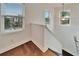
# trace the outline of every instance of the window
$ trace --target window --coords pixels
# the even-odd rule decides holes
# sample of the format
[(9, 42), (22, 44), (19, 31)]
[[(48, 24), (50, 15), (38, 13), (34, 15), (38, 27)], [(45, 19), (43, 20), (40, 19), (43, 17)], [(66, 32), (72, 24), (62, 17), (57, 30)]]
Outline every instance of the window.
[(61, 25), (70, 25), (70, 11), (64, 11), (60, 12), (60, 17), (59, 18), (61, 19), (59, 20)]
[(46, 9), (44, 12), (45, 23), (48, 24), (49, 24), (50, 20), (49, 15), (50, 15), (48, 10)]
[(22, 4), (10, 3), (5, 3), (4, 5), (3, 3), (2, 11), (0, 12), (4, 12), (2, 14), (4, 22), (3, 20), (3, 28), (4, 26), (3, 30), (6, 32), (13, 32), (18, 31), (23, 29), (23, 8)]
[(5, 23), (4, 27), (6, 28), (3, 29), (7, 30), (10, 29), (10, 30), (14, 29), (15, 30), (21, 28), (22, 28), (22, 17), (20, 16), (13, 16), (7, 15), (5, 16), (4, 17), (4, 25)]

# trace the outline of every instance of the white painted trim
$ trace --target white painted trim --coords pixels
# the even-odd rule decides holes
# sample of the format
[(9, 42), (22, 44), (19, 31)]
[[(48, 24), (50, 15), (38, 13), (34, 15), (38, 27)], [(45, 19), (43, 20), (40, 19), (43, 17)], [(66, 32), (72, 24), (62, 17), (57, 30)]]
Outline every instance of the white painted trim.
[(7, 46), (4, 48), (0, 49), (0, 54), (12, 49), (23, 44), (29, 42), (27, 41), (32, 41), (42, 52), (46, 52), (48, 49), (48, 47), (43, 47), (40, 45), (35, 41), (30, 38), (26, 38), (30, 40), (24, 40), (14, 44)]
[(15, 29), (9, 30), (4, 30), (3, 33), (4, 34), (12, 33), (17, 32), (23, 31), (25, 29), (20, 28), (22, 29), (18, 29), (14, 30)]
[(36, 42), (31, 39), (32, 38), (26, 38), (30, 40), (24, 40), (14, 44), (7, 46), (4, 48), (0, 49), (0, 54), (12, 49), (23, 44), (29, 42), (27, 41), (31, 41), (38, 47), (38, 49), (39, 47), (42, 52), (46, 52), (48, 48), (45, 48), (41, 46)]
[[(71, 15), (70, 16), (66, 16), (70, 18), (69, 20), (69, 24), (61, 24), (60, 18), (61, 20), (61, 15), (60, 14), (63, 10), (61, 10), (60, 12), (59, 10), (59, 22), (58, 20), (59, 26), (71, 26)], [(71, 14), (71, 10), (65, 10), (63, 11), (66, 11), (70, 13)]]
[(32, 41), (42, 52), (46, 52), (48, 48), (43, 47), (37, 43), (37, 42), (32, 40)]
[[(44, 52), (49, 48), (54, 51), (58, 53), (62, 54), (62, 46), (60, 42), (59, 41), (55, 39), (58, 43), (59, 45), (60, 47), (61, 45), (61, 52), (60, 52), (54, 49), (56, 48), (53, 48), (53, 49), (49, 46), (45, 46), (48, 44), (45, 44), (45, 38), (43, 38), (44, 42), (44, 45), (42, 46), (35, 41), (32, 41)], [(45, 26), (45, 24), (32, 23), (30, 24), (35, 25), (46, 27)], [(50, 29), (48, 30), (52, 32)]]
[[(4, 34), (10, 33), (14, 32), (12, 33), (22, 31), (25, 29), (25, 6), (23, 5), (26, 5), (21, 3), (19, 4), (16, 5), (21, 5), (23, 10), (22, 13), (23, 18), (22, 21), (23, 21), (22, 28), (21, 28), (14, 30), (15, 29), (9, 30), (5, 30), (4, 27), (4, 6), (6, 3), (5, 4), (1, 4), (1, 33)], [(16, 16), (16, 15), (15, 14), (15, 16)]]
[(30, 40), (23, 40), (17, 43), (15, 43), (11, 45), (7, 46), (4, 48), (0, 49), (0, 54), (12, 49), (25, 43), (32, 40), (30, 39), (32, 38), (26, 38)]
[(63, 48), (64, 50), (75, 56), (77, 56), (77, 54), (72, 53), (72, 52), (65, 48)]

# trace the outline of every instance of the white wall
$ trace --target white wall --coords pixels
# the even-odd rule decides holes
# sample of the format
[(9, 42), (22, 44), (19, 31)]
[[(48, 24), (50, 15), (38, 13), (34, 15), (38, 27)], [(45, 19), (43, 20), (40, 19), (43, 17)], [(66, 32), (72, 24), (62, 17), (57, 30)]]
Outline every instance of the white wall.
[[(31, 32), (32, 32), (32, 38), (33, 38), (33, 40), (39, 47), (42, 48), (43, 51), (45, 51), (43, 49), (45, 45), (44, 45), (45, 41), (47, 46), (49, 46), (49, 48), (51, 48), (51, 49), (60, 53), (61, 52), (60, 49), (61, 48), (59, 44), (57, 41), (54, 41), (55, 40), (55, 38), (51, 38), (51, 37), (54, 37), (52, 36), (50, 37), (50, 35), (48, 35), (46, 32), (47, 37), (46, 35), (44, 40), (44, 29), (42, 25), (44, 24), (44, 21), (45, 19), (44, 19), (44, 11), (47, 9), (51, 13), (51, 16), (50, 16), (50, 24), (48, 26), (53, 33), (53, 29), (55, 28), (53, 26), (54, 24), (53, 24), (53, 20), (55, 19), (53, 18), (54, 17), (54, 4), (38, 4), (36, 3), (36, 4), (26, 4), (27, 7), (25, 8), (28, 9), (28, 12), (29, 14), (28, 14), (29, 16), (28, 17), (29, 19), (28, 20), (30, 20), (29, 23), (33, 23), (31, 28), (32, 30)], [(54, 43), (58, 43), (58, 45)], [(54, 44), (54, 45), (51, 45)], [(46, 38), (48, 38), (46, 39)], [(47, 42), (47, 41), (49, 41)], [(35, 25), (36, 24), (36, 25)], [(50, 37), (50, 38), (49, 37)], [(48, 42), (49, 42), (49, 43)], [(51, 42), (51, 43), (50, 42)], [(48, 44), (47, 44), (48, 43)], [(59, 47), (58, 47), (59, 46)], [(59, 49), (58, 49), (59, 48)]]
[[(35, 4), (31, 3), (30, 4), (26, 4), (26, 5), (29, 10), (28, 9), (29, 15), (29, 21), (30, 19), (32, 23), (44, 24), (44, 20), (45, 22), (44, 17), (44, 12), (47, 8), (50, 12), (52, 17), (53, 15), (53, 8), (52, 4), (48, 4), (36, 3)], [(50, 18), (53, 20), (53, 17)], [(51, 9), (51, 7), (52, 7), (52, 8)], [(52, 22), (53, 24), (53, 21)]]
[[(43, 13), (45, 9), (49, 9), (50, 13), (51, 11), (52, 16), (53, 16), (53, 8), (54, 8), (54, 28), (53, 27), (54, 31), (52, 32), (54, 32), (58, 39), (62, 44), (64, 49), (73, 54), (76, 54), (76, 49), (74, 40), (73, 35), (74, 35), (78, 36), (76, 37), (79, 38), (78, 34), (79, 36), (79, 29), (78, 24), (79, 26), (79, 19), (78, 21), (79, 15), (79, 5), (78, 7), (79, 4), (69, 4), (65, 5), (65, 9), (70, 10), (71, 14), (71, 26), (67, 27), (66, 25), (66, 27), (62, 26), (59, 25), (59, 11), (63, 10), (62, 9), (62, 6), (55, 7), (55, 9), (53, 6), (53, 4), (26, 4), (27, 7), (26, 8), (28, 12), (26, 13), (28, 13), (28, 17), (27, 17), (29, 21), (29, 24), (31, 22), (40, 24), (44, 24), (44, 22)], [(40, 41), (41, 44), (43, 40), (37, 40)], [(53, 19), (53, 17), (52, 18), (51, 16), (52, 21)]]
[[(27, 20), (31, 20), (28, 22), (30, 23), (43, 24), (44, 24), (44, 20), (45, 22), (44, 17), (44, 12), (47, 8), (50, 12), (51, 14), (52, 17), (53, 16), (53, 6), (52, 4), (48, 4), (36, 3), (35, 4), (31, 3), (30, 4), (26, 4), (27, 7), (25, 8), (28, 9), (28, 17), (29, 19)], [(52, 31), (53, 29), (53, 25), (51, 24), (53, 24), (53, 17), (52, 18), (51, 16), (51, 21), (52, 23), (50, 24), (51, 26), (47, 25), (50, 27), (52, 27)], [(43, 39), (42, 41), (40, 39), (41, 44), (42, 43)], [(52, 8), (51, 9), (51, 7), (52, 7)], [(39, 41), (39, 40), (38, 39), (38, 41)]]
[(51, 32), (53, 31), (49, 31), (49, 29), (48, 28), (44, 28), (44, 43), (45, 45), (44, 46), (49, 48), (54, 51), (62, 55), (62, 44), (57, 40), (56, 36), (52, 33)]
[[(28, 9), (28, 14), (29, 12), (28, 16), (29, 14), (28, 18), (30, 18), (27, 20), (30, 20), (29, 23), (42, 24), (44, 24), (44, 20), (45, 22), (44, 17), (44, 12), (47, 8), (51, 13), (51, 16), (53, 16), (53, 8), (49, 7), (52, 5), (50, 4), (44, 4), (34, 3), (36, 4), (31, 3), (30, 4), (26, 4), (27, 7), (25, 8)], [(43, 48), (44, 46), (44, 39), (42, 38), (43, 36), (43, 31), (42, 33), (43, 29), (43, 28), (39, 26), (39, 27), (36, 25), (32, 25), (32, 32), (31, 30), (32, 34), (33, 40), (36, 44), (39, 44), (37, 45), (41, 47), (40, 48)], [(52, 23), (53, 23), (53, 17), (51, 17)], [(53, 24), (52, 26), (53, 29)], [(42, 50), (43, 50), (44, 49), (42, 49)]]
[[(25, 25), (25, 29), (23, 31), (14, 33), (6, 34), (2, 34), (1, 31), (0, 31), (0, 50), (1, 52), (3, 48), (4, 49), (9, 46), (12, 45), (16, 44), (17, 42), (24, 41), (26, 42), (30, 40), (29, 38), (31, 34), (30, 35), (31, 30), (30, 29), (30, 25), (29, 25), (31, 22), (40, 24), (44, 24), (44, 19), (43, 15), (44, 17), (43, 13), (45, 9), (48, 9), (51, 13), (52, 17), (50, 18), (53, 20), (54, 20), (54, 27), (56, 28), (51, 27), (54, 29), (52, 31), (54, 32), (58, 39), (62, 44), (64, 49), (73, 54), (76, 54), (76, 50), (74, 42), (73, 35), (77, 35), (78, 38), (79, 36), (78, 37), (79, 31), (79, 26), (78, 28), (79, 23), (79, 19), (78, 21), (79, 15), (79, 5), (78, 7), (79, 4), (68, 4), (68, 6), (66, 6), (66, 10), (67, 9), (71, 10), (71, 26), (69, 27), (65, 27), (59, 26), (59, 12), (61, 9), (61, 7), (60, 6), (55, 8), (54, 11), (54, 15), (55, 13), (54, 19), (53, 18), (53, 7), (54, 9), (53, 4), (26, 4), (25, 7), (26, 5), (25, 19), (24, 18)], [(41, 43), (40, 44), (44, 42), (44, 40), (42, 40), (38, 39), (37, 42)], [(0, 18), (0, 30), (1, 30), (1, 16)], [(37, 39), (32, 39), (35, 41)]]
[[(51, 14), (51, 24), (50, 25), (48, 25), (50, 27), (50, 25), (51, 25), (52, 29), (53, 30), (53, 25), (52, 25), (53, 24), (53, 7), (52, 4), (25, 4), (24, 8), (25, 7), (25, 12), (24, 13), (25, 14), (25, 17), (24, 17), (24, 24), (25, 24), (25, 27), (24, 30), (20, 32), (16, 32), (16, 33), (8, 33), (8, 34), (4, 34), (0, 31), (0, 51), (1, 53), (16, 46), (14, 47), (18, 46), (18, 44), (21, 44), (30, 40), (32, 40), (32, 41), (36, 41), (36, 43), (38, 43), (39, 44), (39, 46), (43, 46), (43, 42), (45, 41), (43, 39), (40, 39), (41, 37), (39, 39), (31, 39), (32, 36), (31, 36), (31, 30), (30, 29), (32, 28), (30, 26), (31, 21), (32, 23), (44, 24), (44, 11), (45, 11), (45, 9), (48, 9), (50, 11)], [(0, 15), (0, 28), (1, 28), (2, 24), (1, 24), (2, 23), (1, 20), (2, 20)], [(39, 28), (36, 28), (39, 29)], [(39, 34), (40, 32), (38, 33)], [(0, 30), (2, 30), (0, 29)], [(51, 7), (52, 7), (52, 8)], [(42, 29), (41, 29), (42, 30)], [(38, 30), (39, 31), (39, 30)], [(42, 33), (42, 32), (41, 32)]]
[[(2, 24), (1, 20), (2, 20), (0, 15), (0, 53), (1, 53), (8, 50), (9, 49), (10, 49), (24, 43), (30, 40), (31, 40), (30, 37), (30, 31), (28, 22), (27, 18), (28, 20), (28, 14), (27, 10), (28, 10), (27, 8), (25, 12), (25, 9), (23, 10), (25, 14), (26, 11), (26, 13), (24, 17), (24, 23), (25, 21), (24, 25), (25, 23), (25, 27), (23, 31), (13, 33), (9, 33), (3, 34), (1, 31), (1, 26), (2, 26), (1, 22)], [(1, 12), (0, 14), (1, 16)], [(25, 7), (25, 6), (24, 5), (24, 7)]]
[(54, 19), (55, 17), (54, 22), (55, 26), (54, 24), (55, 30), (54, 28), (55, 36), (56, 34), (59, 40), (62, 44), (63, 45), (63, 49), (64, 49), (72, 54), (76, 55), (76, 49), (74, 40), (73, 36), (75, 35), (78, 39), (79, 41), (79, 4), (67, 4), (69, 5), (65, 5), (65, 10), (70, 10), (71, 14), (70, 12), (71, 16), (71, 26), (60, 26), (59, 23), (59, 13), (62, 9), (62, 7), (56, 7), (54, 11), (56, 12), (54, 13), (55, 15)]
[[(44, 27), (42, 25), (32, 24), (31, 26), (32, 38), (33, 40), (32, 41), (44, 52), (45, 52), (44, 45)], [(47, 49), (46, 48), (46, 50), (47, 50)]]

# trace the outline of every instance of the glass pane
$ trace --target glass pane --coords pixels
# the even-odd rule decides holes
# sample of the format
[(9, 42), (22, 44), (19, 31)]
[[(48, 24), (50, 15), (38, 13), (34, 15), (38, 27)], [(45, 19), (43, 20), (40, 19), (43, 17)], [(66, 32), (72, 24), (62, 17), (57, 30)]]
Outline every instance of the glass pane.
[(5, 16), (4, 19), (5, 23), (4, 21), (5, 27), (5, 29), (17, 29), (22, 28), (22, 23), (23, 25), (22, 18), (23, 17), (17, 16)]
[(64, 20), (61, 20), (61, 24), (65, 25), (63, 24), (69, 24), (70, 22), (69, 18), (65, 18)]
[(4, 13), (2, 14), (7, 15), (22, 15), (22, 5), (14, 3), (6, 3), (5, 5), (4, 3), (3, 11), (4, 9)]
[(70, 13), (67, 9), (67, 11), (62, 11), (60, 14), (60, 22), (62, 25), (66, 25), (70, 24)]
[(49, 16), (49, 11), (47, 10), (45, 10), (44, 15), (45, 19), (45, 23), (48, 24), (49, 24), (49, 19), (50, 21)]
[(61, 17), (70, 16), (70, 13), (67, 11), (62, 11), (61, 13)]
[(5, 29), (9, 29), (11, 27), (10, 24), (10, 19), (12, 19), (8, 17), (4, 17), (4, 19)]

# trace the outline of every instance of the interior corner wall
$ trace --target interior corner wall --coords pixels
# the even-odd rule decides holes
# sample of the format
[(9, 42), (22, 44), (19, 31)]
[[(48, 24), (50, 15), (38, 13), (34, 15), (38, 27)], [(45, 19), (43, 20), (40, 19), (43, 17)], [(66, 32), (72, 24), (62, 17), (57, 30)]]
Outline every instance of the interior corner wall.
[[(28, 3), (30, 4), (26, 3), (28, 4), (24, 4), (25, 9), (24, 14), (25, 12), (24, 21), (25, 27), (23, 31), (12, 33), (4, 34), (0, 31), (0, 53), (4, 52), (2, 51), (8, 51), (6, 50), (10, 48), (11, 49), (13, 47), (17, 47), (15, 46), (19, 44), (18, 43), (20, 44), (26, 42), (30, 40), (36, 41), (35, 39), (31, 39), (31, 32), (30, 28), (31, 30), (30, 25), (31, 22), (36, 23), (40, 24), (38, 23), (43, 24), (44, 22), (44, 14), (43, 14), (45, 9), (47, 9), (51, 10), (51, 13), (53, 13), (53, 8), (51, 8), (50, 4), (36, 4)], [(40, 39), (38, 41), (37, 39), (37, 43), (40, 43), (42, 47), (44, 40)], [(2, 19), (1, 18), (2, 18), (0, 13), (0, 30), (1, 30), (1, 25), (2, 27), (1, 22)], [(53, 20), (53, 19), (51, 16), (52, 20)], [(21, 43), (19, 43), (19, 42), (20, 42)]]
[[(23, 31), (19, 32), (6, 34), (2, 34), (1, 31), (0, 31), (0, 49), (3, 49), (9, 46), (9, 45), (13, 45), (17, 43), (17, 42), (24, 41), (26, 42), (30, 40), (30, 34), (31, 36), (30, 29), (30, 24), (31, 22), (43, 24), (44, 21), (43, 18), (44, 20), (43, 15), (44, 10), (48, 8), (49, 10), (50, 8), (52, 15), (53, 13), (53, 6), (50, 6), (50, 4), (36, 4), (28, 3), (30, 4), (25, 4), (25, 8), (26, 6), (25, 11), (25, 16), (24, 20), (25, 24), (25, 29)], [(63, 27), (59, 25), (59, 11), (63, 8), (59, 7), (54, 8), (54, 25), (55, 29), (54, 27), (54, 32), (58, 39), (62, 44), (64, 49), (65, 49), (69, 52), (73, 54), (76, 54), (76, 50), (75, 43), (73, 38), (73, 34), (74, 35), (78, 36), (76, 37), (79, 38), (78, 34), (79, 36), (79, 19), (78, 21), (79, 17), (79, 5), (78, 7), (79, 4), (71, 4), (66, 6), (65, 5), (66, 9), (71, 10), (71, 26), (67, 27)], [(40, 40), (40, 39), (36, 41), (39, 42), (40, 41), (40, 44), (43, 45), (44, 40)], [(1, 15), (0, 17), (0, 30), (1, 30)], [(36, 40), (34, 39), (33, 39), (34, 41)], [(53, 18), (52, 19), (53, 21)]]
[[(45, 11), (45, 9), (48, 9), (50, 11), (51, 15), (52, 16), (51, 19), (52, 21), (51, 22), (53, 23), (53, 7), (51, 8), (52, 5), (51, 4), (34, 3), (34, 4), (33, 3), (26, 4), (27, 7), (26, 8), (28, 10), (28, 20), (29, 20), (29, 23), (35, 23), (35, 24), (39, 24), (40, 25), (41, 24), (41, 25), (44, 24), (44, 11)], [(38, 44), (38, 46), (40, 46), (43, 47), (44, 44), (44, 39), (42, 39), (42, 36), (40, 35), (40, 33), (43, 34), (43, 32), (41, 32), (42, 30), (41, 27), (33, 26), (34, 28), (33, 28), (34, 30), (32, 30), (33, 33), (35, 33), (35, 34), (33, 34), (33, 37), (36, 36), (34, 39), (32, 39), (36, 44)], [(34, 31), (34, 30), (37, 30), (37, 31)], [(38, 31), (40, 31), (39, 33)], [(40, 38), (39, 36), (41, 36)], [(39, 34), (39, 36), (38, 35)], [(53, 25), (52, 25), (53, 26)], [(53, 28), (53, 27), (52, 27)], [(36, 34), (37, 33), (37, 34)]]

